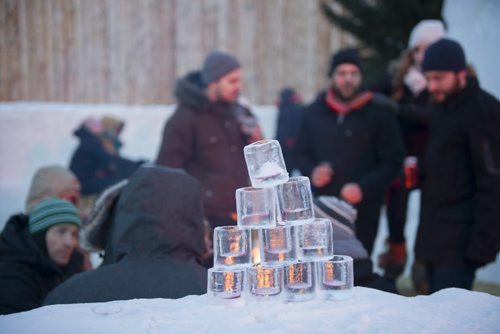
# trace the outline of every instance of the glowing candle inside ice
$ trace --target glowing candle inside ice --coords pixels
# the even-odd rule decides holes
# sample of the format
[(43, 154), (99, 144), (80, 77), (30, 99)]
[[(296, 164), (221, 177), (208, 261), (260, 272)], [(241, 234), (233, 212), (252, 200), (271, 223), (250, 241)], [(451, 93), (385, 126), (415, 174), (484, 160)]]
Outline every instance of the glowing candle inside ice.
[(228, 292), (232, 292), (234, 290), (235, 280), (235, 273), (231, 272), (227, 272), (225, 273), (224, 274), (224, 291)]
[(324, 269), (324, 282), (333, 281), (335, 277), (334, 272), (334, 264), (332, 263), (325, 263), (324, 266), (323, 271)]
[(273, 271), (269, 269), (259, 269), (258, 268), (257, 273), (258, 286), (262, 288), (269, 288), (273, 286), (274, 284)]

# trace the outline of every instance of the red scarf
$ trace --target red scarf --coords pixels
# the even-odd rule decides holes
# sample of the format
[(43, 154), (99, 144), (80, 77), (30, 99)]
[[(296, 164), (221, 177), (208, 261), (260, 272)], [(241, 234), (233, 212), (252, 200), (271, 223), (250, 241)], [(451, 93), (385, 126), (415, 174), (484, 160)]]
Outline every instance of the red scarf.
[(331, 89), (327, 91), (326, 98), (326, 103), (330, 108), (334, 112), (341, 115), (345, 115), (351, 112), (361, 108), (371, 101), (373, 97), (373, 93), (366, 91), (357, 96), (356, 98), (351, 101), (347, 103), (340, 100)]

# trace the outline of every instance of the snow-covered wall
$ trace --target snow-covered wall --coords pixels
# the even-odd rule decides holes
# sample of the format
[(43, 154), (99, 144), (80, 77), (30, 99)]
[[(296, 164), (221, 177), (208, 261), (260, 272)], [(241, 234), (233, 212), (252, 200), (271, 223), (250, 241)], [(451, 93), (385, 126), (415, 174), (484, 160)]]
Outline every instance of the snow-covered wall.
[(472, 64), (478, 73), (478, 77), (482, 88), (500, 99), (500, 1), (496, 0), (448, 0), (444, 3), (442, 15), (448, 26), (448, 35), (452, 38), (460, 42), (464, 48), (468, 63)]

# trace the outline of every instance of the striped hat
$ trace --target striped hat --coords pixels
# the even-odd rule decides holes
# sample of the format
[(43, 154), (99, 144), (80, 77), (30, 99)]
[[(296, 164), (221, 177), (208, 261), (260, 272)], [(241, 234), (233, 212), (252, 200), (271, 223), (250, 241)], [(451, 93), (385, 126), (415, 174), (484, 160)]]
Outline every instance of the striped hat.
[(342, 200), (341, 200), (334, 196), (319, 196), (314, 199), (314, 209), (316, 217), (320, 217), (332, 219), (336, 222), (338, 222), (348, 229), (354, 234), (355, 228), (355, 223), (357, 216), (357, 210), (349, 204)]
[(33, 208), (29, 217), (29, 229), (31, 234), (42, 232), (55, 225), (64, 223), (77, 225), (79, 228), (82, 223), (76, 207), (68, 201), (56, 198), (49, 198), (40, 202)]

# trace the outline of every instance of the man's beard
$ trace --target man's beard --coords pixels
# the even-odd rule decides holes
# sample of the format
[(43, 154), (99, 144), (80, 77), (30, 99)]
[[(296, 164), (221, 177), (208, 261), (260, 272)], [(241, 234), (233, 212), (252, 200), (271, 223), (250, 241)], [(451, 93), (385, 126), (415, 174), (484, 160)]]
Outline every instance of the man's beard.
[(353, 100), (353, 99), (357, 97), (360, 91), (360, 87), (354, 88), (350, 91), (353, 92), (349, 94), (345, 94), (340, 90), (336, 87), (334, 85), (333, 90), (334, 91), (336, 96), (342, 101), (345, 102), (349, 102)]
[(230, 104), (234, 103), (238, 100), (239, 94), (239, 92), (235, 99), (228, 100), (223, 96), (221, 88), (218, 85), (216, 92), (217, 100), (219, 103), (226, 104)]
[(462, 89), (460, 85), (459, 79), (457, 75), (455, 75), (454, 80), (454, 82), (450, 90), (441, 93), (445, 96), (442, 100), (438, 100), (434, 95), (435, 94), (431, 94), (431, 99), (433, 103), (442, 103), (446, 102), (451, 98), (459, 93)]

